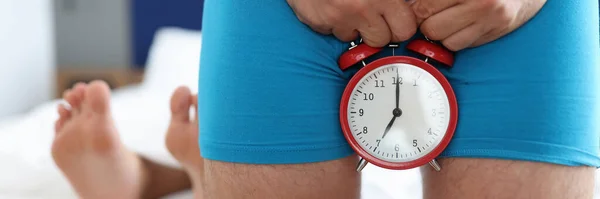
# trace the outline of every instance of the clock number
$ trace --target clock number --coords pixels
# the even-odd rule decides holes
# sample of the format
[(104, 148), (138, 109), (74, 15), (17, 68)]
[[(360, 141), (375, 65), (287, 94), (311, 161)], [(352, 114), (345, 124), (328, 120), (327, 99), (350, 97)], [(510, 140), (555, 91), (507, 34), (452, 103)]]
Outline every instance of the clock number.
[(359, 109), (359, 116), (363, 116), (364, 114), (364, 110), (363, 109)]
[(403, 80), (402, 77), (398, 77), (398, 79), (395, 78), (397, 77), (392, 77), (393, 79), (393, 85), (396, 85), (398, 83), (402, 85), (403, 84)]
[(376, 140), (377, 143), (377, 147), (379, 147), (381, 140), (379, 139)]
[(427, 133), (430, 135), (432, 135), (432, 133), (431, 128), (429, 128)]
[(368, 132), (368, 130), (366, 126), (364, 126), (362, 130), (363, 131), (360, 131), (356, 134), (357, 136), (363, 134), (367, 134)]
[(375, 88), (376, 87), (385, 87), (384, 84), (384, 80), (375, 80), (376, 84)]
[(432, 116), (434, 116), (435, 118), (436, 114), (436, 109), (432, 109)]
[(413, 141), (413, 147), (417, 147), (418, 146), (417, 141), (415, 138)]
[(368, 96), (366, 93), (362, 93), (364, 94), (364, 100), (368, 100), (372, 101), (374, 98), (374, 94), (373, 93), (369, 93)]
[(395, 151), (398, 152), (400, 148), (399, 145), (400, 144), (396, 144), (394, 148)]
[(418, 86), (416, 81), (417, 81), (415, 78), (413, 86)]
[(434, 96), (433, 97), (434, 94), (439, 95), (438, 91), (439, 93), (439, 90), (434, 90), (436, 91), (432, 91), (428, 93), (428, 98), (433, 98)]

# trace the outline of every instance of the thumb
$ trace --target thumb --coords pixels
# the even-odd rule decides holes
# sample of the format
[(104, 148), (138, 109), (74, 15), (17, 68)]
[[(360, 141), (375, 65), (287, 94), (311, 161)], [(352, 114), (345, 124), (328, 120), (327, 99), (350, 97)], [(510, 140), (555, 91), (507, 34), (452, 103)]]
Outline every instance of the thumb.
[(381, 47), (389, 43), (392, 38), (390, 29), (383, 16), (379, 15), (375, 13), (371, 13), (363, 22), (358, 29), (360, 35), (363, 40), (363, 42), (372, 47)]
[(417, 27), (414, 14), (412, 10), (407, 3), (403, 2), (398, 2), (398, 3), (390, 5), (384, 8), (382, 8), (383, 12), (383, 16), (387, 23), (389, 27), (392, 34), (392, 42), (399, 42), (404, 41), (409, 39), (416, 33)]
[(426, 19), (434, 15), (459, 3), (458, 0), (409, 0), (412, 9), (415, 14), (416, 18), (418, 24), (420, 24)]

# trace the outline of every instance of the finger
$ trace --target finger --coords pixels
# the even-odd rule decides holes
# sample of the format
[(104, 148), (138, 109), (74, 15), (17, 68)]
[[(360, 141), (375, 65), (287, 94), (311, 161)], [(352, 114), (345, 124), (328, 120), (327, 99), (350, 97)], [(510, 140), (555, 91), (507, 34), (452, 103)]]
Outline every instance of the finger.
[[(332, 6), (324, 6), (319, 9), (324, 12), (315, 12), (311, 15), (314, 19), (312, 25), (313, 30), (325, 35), (333, 34), (333, 29), (338, 26), (344, 26), (347, 19), (343, 16), (342, 12), (339, 8)], [(317, 8), (312, 10), (318, 10)]]
[(372, 12), (366, 17), (366, 21), (362, 23), (358, 30), (363, 40), (363, 42), (372, 47), (381, 47), (389, 43), (391, 39), (391, 33), (389, 28), (386, 22), (382, 16), (375, 13), (376, 12)]
[(490, 42), (498, 38), (492, 38), (491, 36), (487, 35), (484, 36), (480, 37), (479, 39), (472, 43), (469, 47), (477, 47)]
[[(301, 12), (296, 12), (297, 8), (293, 7), (292, 7), (296, 14), (297, 19), (302, 23), (306, 25), (312, 29), (312, 30), (321, 34), (327, 35), (331, 34), (331, 27), (326, 24), (325, 21), (322, 16), (317, 13), (309, 13), (306, 15), (302, 15)], [(306, 9), (304, 10), (308, 10), (312, 11), (312, 9)]]
[(329, 14), (330, 18), (335, 20), (332, 24), (334, 24), (332, 30), (332, 34), (341, 41), (348, 42), (355, 40), (359, 37), (359, 32), (356, 30), (357, 26), (356, 21), (360, 20), (359, 15), (351, 14), (345, 14), (341, 9), (343, 8), (330, 8), (328, 11), (331, 13), (336, 12), (342, 14), (336, 15)]
[(328, 35), (332, 34), (332, 29), (322, 26), (311, 26), (311, 27), (314, 31), (324, 35)]
[(451, 7), (432, 16), (428, 18), (421, 24), (420, 29), (422, 33), (430, 39), (435, 40), (442, 40), (459, 31), (469, 26), (478, 20), (479, 15), (478, 11), (468, 4), (458, 4), (458, 5)]
[(490, 31), (483, 35), (471, 44), (469, 47), (476, 47), (493, 41), (501, 37), (511, 31), (508, 30), (510, 29), (501, 29), (497, 30), (494, 30)]
[(349, 42), (357, 39), (359, 35), (358, 31), (354, 30), (356, 29), (345, 27), (337, 27), (332, 30), (333, 35), (340, 40), (345, 42)]
[[(480, 38), (471, 45), (471, 47), (476, 47), (493, 41), (503, 36), (512, 32), (516, 29), (521, 26), (534, 15), (538, 12), (531, 12), (519, 13), (521, 14), (515, 18), (518, 20), (506, 22), (506, 20), (499, 19), (497, 23), (492, 22), (488, 24), (494, 24), (494, 27), (504, 27), (502, 28), (489, 28), (493, 29), (487, 33)], [(542, 4), (534, 8), (537, 10), (541, 9)]]
[(483, 23), (476, 23), (469, 26), (451, 35), (447, 39), (442, 40), (442, 44), (447, 48), (452, 51), (458, 51), (466, 48), (470, 46), (489, 31)]
[(388, 25), (391, 32), (392, 40), (394, 42), (398, 42), (405, 41), (411, 38), (416, 32), (417, 26), (415, 16), (413, 12), (408, 3), (401, 1), (393, 1), (392, 5), (381, 8), (383, 12), (383, 16)]
[(332, 33), (332, 27), (326, 24), (322, 18), (313, 16), (313, 19), (309, 19), (299, 18), (301, 22), (307, 25), (314, 31), (324, 35), (328, 35)]
[(415, 14), (417, 23), (419, 24), (422, 22), (426, 19), (448, 8), (456, 5), (459, 4), (459, 0), (415, 0), (417, 1), (412, 2), (411, 6), (414, 13)]

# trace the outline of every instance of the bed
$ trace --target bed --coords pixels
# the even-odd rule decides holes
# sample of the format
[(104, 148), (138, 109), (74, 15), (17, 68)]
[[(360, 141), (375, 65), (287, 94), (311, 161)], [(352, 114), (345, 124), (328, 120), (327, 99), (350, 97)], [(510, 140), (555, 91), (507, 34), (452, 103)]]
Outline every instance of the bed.
[[(169, 119), (168, 103), (171, 92), (179, 85), (188, 85), (193, 91), (197, 90), (197, 78), (201, 39), (201, 35), (199, 31), (168, 27), (158, 30), (151, 45), (145, 76), (142, 83), (115, 90), (111, 99), (113, 114), (117, 128), (120, 132), (123, 142), (131, 149), (151, 159), (170, 166), (178, 167), (177, 163), (169, 154), (164, 145), (164, 138)], [(55, 112), (58, 99), (40, 105), (29, 112), (11, 117), (0, 121), (0, 177), (0, 198), (19, 199), (59, 199), (78, 198), (54, 164), (50, 155), (50, 148), (53, 137), (53, 123), (57, 116)], [(422, 197), (420, 174), (416, 169), (404, 171), (388, 171), (369, 165), (363, 171), (363, 199), (417, 199)], [(166, 198), (193, 198), (189, 190)], [(600, 189), (596, 185), (596, 192)]]

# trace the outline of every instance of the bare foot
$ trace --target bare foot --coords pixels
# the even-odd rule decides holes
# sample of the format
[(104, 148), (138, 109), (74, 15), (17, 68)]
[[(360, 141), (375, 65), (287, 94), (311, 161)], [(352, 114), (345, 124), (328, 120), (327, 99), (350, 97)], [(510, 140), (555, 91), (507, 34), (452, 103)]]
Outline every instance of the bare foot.
[[(172, 116), (171, 123), (168, 130), (166, 140), (166, 145), (171, 154), (175, 157), (188, 173), (192, 180), (194, 194), (196, 198), (201, 198), (202, 194), (203, 168), (203, 160), (200, 154), (198, 142), (198, 119), (196, 115), (197, 113), (197, 95), (192, 95), (189, 89), (185, 87), (178, 87), (171, 98), (171, 106)], [(190, 108), (193, 107), (195, 111), (194, 117), (190, 119)]]
[(140, 157), (125, 148), (121, 142), (112, 120), (109, 107), (110, 91), (105, 82), (95, 81), (87, 85), (81, 83), (76, 85), (72, 90), (65, 92), (63, 97), (71, 106), (70, 110), (63, 106), (59, 106), (59, 113), (60, 117), (56, 122), (56, 136), (52, 146), (52, 155), (56, 164), (67, 178), (81, 198), (90, 199), (127, 199), (140, 198), (146, 174), (143, 169)]

